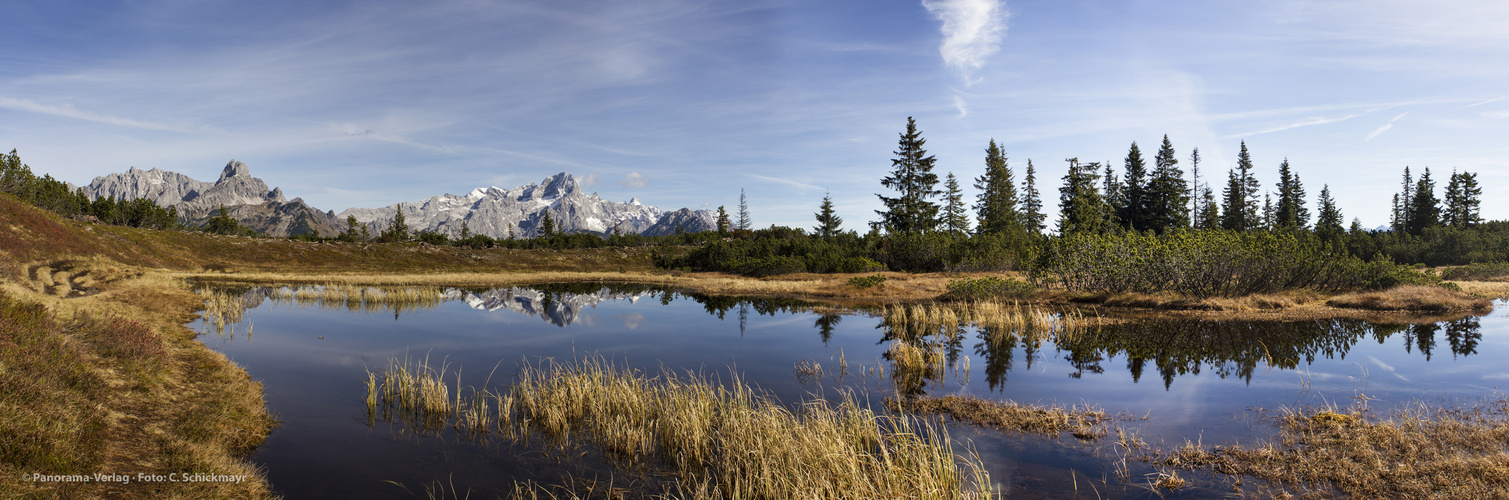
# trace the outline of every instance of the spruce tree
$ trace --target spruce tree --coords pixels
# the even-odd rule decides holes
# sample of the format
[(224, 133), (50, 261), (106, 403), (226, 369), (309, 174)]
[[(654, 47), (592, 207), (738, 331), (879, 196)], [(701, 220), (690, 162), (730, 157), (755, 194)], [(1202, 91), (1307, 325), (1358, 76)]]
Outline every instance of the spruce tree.
[(1244, 140), (1241, 145), (1236, 169), (1229, 171), (1228, 185), (1223, 192), (1223, 203), (1221, 209), (1221, 227), (1228, 230), (1243, 231), (1255, 228), (1261, 223), (1257, 195), (1260, 191), (1260, 184), (1252, 174), (1253, 166)]
[(1110, 230), (1121, 225), (1119, 213), (1124, 205), (1124, 197), (1121, 188), (1121, 183), (1115, 174), (1110, 161), (1108, 160), (1102, 164), (1098, 162), (1094, 164), (1104, 165), (1104, 170), (1102, 190), (1102, 195), (1106, 205), (1106, 209), (1103, 216), (1107, 225), (1102, 230)]
[(1077, 233), (1101, 233), (1105, 231), (1109, 213), (1111, 208), (1096, 186), (1101, 177), (1097, 173), (1101, 164), (1097, 162), (1081, 164), (1076, 157), (1065, 160), (1069, 163), (1068, 173), (1063, 177), (1064, 183), (1060, 190), (1060, 205), (1059, 234), (1066, 235)]
[(1271, 230), (1275, 229), (1276, 220), (1274, 207), (1271, 201), (1270, 193), (1264, 193), (1264, 201), (1262, 213), (1262, 229)]
[(400, 205), (397, 209), (389, 227), (380, 237), (384, 242), (396, 242), (407, 241), (410, 236), (410, 229), (406, 223), (402, 208)]
[(1454, 171), (1450, 179), (1445, 195), (1445, 207), (1441, 213), (1442, 223), (1450, 227), (1463, 228), (1474, 226), (1482, 221), (1479, 215), (1480, 198), (1482, 191), (1477, 182), (1475, 173), (1464, 172), (1459, 174)]
[(1203, 188), (1200, 205), (1201, 209), (1197, 216), (1196, 228), (1201, 229), (1217, 229), (1221, 227), (1221, 219), (1219, 209), (1219, 205), (1212, 189), (1208, 185)]
[(1025, 229), (1035, 234), (1040, 234), (1046, 227), (1044, 223), (1046, 217), (1042, 210), (1042, 203), (1040, 194), (1035, 185), (1035, 169), (1031, 160), (1029, 158), (1024, 180), (1022, 210)]
[(541, 228), (537, 235), (539, 237), (549, 238), (554, 236), (556, 229), (549, 210), (545, 210), (541, 224)]
[(464, 219), (460, 233), (460, 239), (464, 240), (469, 238), (471, 235), (468, 222)]
[(1117, 192), (1108, 188), (1114, 184), (1108, 162), (1107, 171), (1108, 189), (1105, 191), (1116, 207), (1116, 213), (1119, 224), (1136, 231), (1143, 231), (1153, 227), (1150, 220), (1151, 210), (1147, 194), (1148, 184), (1146, 166), (1137, 143), (1133, 142), (1124, 161), (1124, 170), (1122, 182)]
[(1145, 205), (1147, 212), (1143, 219), (1148, 228), (1163, 233), (1190, 226), (1187, 208), (1190, 198), (1190, 190), (1183, 177), (1183, 172), (1177, 168), (1178, 159), (1171, 143), (1166, 134), (1155, 158), (1155, 168), (1145, 191)]
[(1427, 166), (1422, 174), (1412, 192), (1413, 196), (1409, 204), (1410, 212), (1406, 226), (1409, 233), (1417, 235), (1422, 234), (1424, 229), (1440, 225), (1440, 214), (1439, 201), (1434, 194), (1434, 183), (1430, 176), (1430, 170)]
[(1017, 196), (1012, 173), (1008, 165), (1008, 160), (992, 138), (986, 150), (985, 173), (976, 179), (974, 186), (979, 192), (975, 207), (979, 223), (978, 230), (980, 234), (1002, 233), (1020, 226), (1023, 222), (1021, 214), (1017, 210)]
[(1292, 174), (1287, 157), (1280, 166), (1279, 173), (1279, 182), (1275, 185), (1278, 189), (1278, 201), (1275, 211), (1275, 219), (1276, 229), (1285, 229), (1290, 230), (1305, 229), (1309, 223), (1309, 211), (1305, 207), (1305, 191), (1297, 174)]
[(744, 189), (741, 188), (739, 207), (738, 229), (743, 230), (751, 230), (752, 224), (748, 210), (746, 195)]
[(1414, 186), (1409, 167), (1406, 166), (1403, 173), (1401, 191), (1393, 196), (1393, 211), (1390, 225), (1392, 231), (1405, 231), (1410, 225), (1409, 219), (1414, 211), (1411, 204), (1414, 198)]
[(891, 174), (881, 180), (883, 186), (897, 191), (899, 196), (892, 198), (877, 194), (887, 209), (876, 211), (881, 217), (887, 231), (895, 233), (912, 233), (932, 231), (937, 228), (939, 207), (928, 199), (941, 193), (934, 188), (938, 182), (938, 176), (932, 172), (937, 159), (928, 155), (924, 149), (925, 141), (921, 136), (912, 117), (908, 117), (906, 131), (901, 135)]
[(726, 237), (728, 235), (730, 228), (730, 223), (729, 216), (724, 206), (720, 205), (718, 208), (716, 222), (718, 235)]
[(824, 239), (828, 239), (839, 233), (841, 229), (842, 219), (836, 213), (831, 198), (830, 194), (825, 193), (820, 209), (815, 215), (819, 225), (814, 228), (814, 233)]
[(944, 203), (940, 223), (942, 229), (958, 236), (962, 236), (968, 234), (970, 230), (970, 223), (965, 205), (963, 201), (963, 195), (956, 177), (953, 173), (949, 172), (944, 183)]
[(1317, 218), (1315, 226), (1315, 232), (1329, 239), (1340, 235), (1343, 231), (1342, 222), (1343, 216), (1330, 194), (1328, 185), (1324, 185), (1317, 201)]
[(358, 230), (359, 224), (354, 215), (348, 215), (346, 222), (347, 222), (347, 228), (340, 238), (344, 241), (355, 241), (359, 238)]
[(1200, 224), (1201, 205), (1203, 192), (1202, 186), (1199, 180), (1199, 164), (1201, 159), (1198, 148), (1193, 148), (1191, 156), (1191, 163), (1192, 179), (1191, 190), (1192, 196), (1191, 219), (1197, 228)]

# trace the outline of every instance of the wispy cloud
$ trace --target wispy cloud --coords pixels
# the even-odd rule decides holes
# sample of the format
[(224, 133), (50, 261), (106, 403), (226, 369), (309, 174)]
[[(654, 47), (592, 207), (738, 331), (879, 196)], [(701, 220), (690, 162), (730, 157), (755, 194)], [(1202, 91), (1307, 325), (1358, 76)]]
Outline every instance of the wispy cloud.
[(944, 37), (939, 49), (945, 63), (959, 72), (967, 83), (972, 83), (972, 72), (982, 67), (987, 59), (998, 51), (1007, 29), (1008, 12), (1001, 0), (923, 0), (922, 5), (936, 18), (942, 22), (941, 31)]
[(181, 128), (171, 126), (94, 113), (77, 109), (71, 103), (58, 106), (42, 104), (26, 99), (20, 99), (0, 96), (0, 108), (10, 109), (34, 113), (70, 118), (99, 123), (143, 129), (184, 132)]
[(963, 118), (968, 115), (969, 110), (968, 107), (968, 103), (961, 97), (956, 95), (954, 98), (954, 105), (959, 113), (958, 118)]
[(648, 177), (637, 172), (630, 172), (620, 184), (621, 185), (626, 188), (639, 188), (644, 187), (649, 179)]
[(593, 187), (597, 185), (601, 182), (601, 178), (597, 173), (592, 173), (581, 177), (580, 182), (581, 186), (586, 187)]
[(1381, 134), (1391, 129), (1394, 123), (1406, 116), (1410, 112), (1405, 112), (1398, 115), (1383, 125), (1376, 129), (1366, 137), (1364, 141), (1369, 141)]
[(815, 189), (820, 190), (824, 188), (811, 184), (804, 183), (787, 179), (756, 174), (744, 174), (749, 177), (772, 182), (790, 185), (806, 189)]
[(1288, 130), (1302, 127), (1335, 123), (1344, 121), (1359, 117), (1368, 114), (1365, 112), (1336, 117), (1312, 117), (1278, 126), (1267, 128), (1245, 133), (1233, 134), (1222, 137), (1224, 139), (1242, 138)]

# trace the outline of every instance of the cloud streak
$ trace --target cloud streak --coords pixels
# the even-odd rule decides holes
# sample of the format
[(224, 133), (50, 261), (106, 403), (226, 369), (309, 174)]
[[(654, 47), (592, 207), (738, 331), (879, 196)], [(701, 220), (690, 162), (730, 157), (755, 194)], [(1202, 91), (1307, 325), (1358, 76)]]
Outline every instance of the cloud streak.
[(1381, 134), (1391, 129), (1394, 123), (1406, 116), (1410, 112), (1405, 112), (1398, 115), (1368, 135), (1364, 140), (1364, 142), (1369, 141)]
[(630, 172), (620, 184), (621, 185), (626, 188), (640, 188), (644, 187), (649, 179), (648, 177), (637, 172)]
[(183, 132), (183, 129), (171, 126), (93, 113), (76, 109), (70, 104), (55, 106), (38, 103), (27, 99), (19, 99), (0, 96), (0, 108), (63, 117), (99, 123), (142, 129)]
[(982, 67), (987, 59), (998, 51), (1006, 32), (1009, 14), (1001, 0), (923, 0), (922, 5), (937, 19), (942, 22), (941, 31), (944, 38), (939, 50), (945, 64), (955, 69), (967, 83), (973, 83), (972, 72)]
[(805, 189), (813, 189), (820, 190), (823, 188), (812, 184), (804, 183), (787, 179), (756, 174), (745, 174), (746, 176), (757, 179), (799, 187)]

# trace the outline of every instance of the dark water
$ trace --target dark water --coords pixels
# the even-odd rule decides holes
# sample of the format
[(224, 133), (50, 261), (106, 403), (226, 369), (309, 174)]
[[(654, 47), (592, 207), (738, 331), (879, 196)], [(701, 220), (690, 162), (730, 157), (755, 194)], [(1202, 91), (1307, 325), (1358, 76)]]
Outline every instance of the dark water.
[[(486, 499), (522, 478), (555, 482), (581, 458), (557, 457), (541, 449), (410, 434), (400, 425), (367, 425), (363, 404), (365, 372), (385, 367), (391, 358), (422, 358), (460, 370), (463, 385), (509, 386), (519, 363), (550, 358), (568, 360), (592, 354), (653, 373), (665, 368), (696, 370), (726, 379), (730, 370), (789, 403), (836, 384), (867, 387), (874, 402), (893, 392), (888, 379), (897, 372), (883, 354), (894, 339), (918, 339), (918, 333), (886, 329), (875, 316), (812, 313), (798, 303), (698, 298), (641, 287), (603, 289), (578, 285), (544, 290), (447, 291), (449, 300), (427, 310), (352, 312), (341, 306), (312, 306), (266, 300), (265, 288), (244, 292), (245, 316), (220, 335), (203, 323), (194, 324), (206, 344), (228, 355), (264, 385), (268, 406), (282, 423), (251, 458), (266, 468), (275, 490), (289, 498), (362, 497), (424, 498), (423, 486), (438, 480)], [(1027, 403), (1099, 406), (1107, 411), (1148, 417), (1127, 423), (1152, 444), (1249, 442), (1271, 434), (1264, 411), (1297, 405), (1366, 402), (1377, 410), (1418, 400), (1464, 402), (1499, 394), (1498, 385), (1509, 384), (1509, 320), (1499, 311), (1488, 316), (1424, 325), (1382, 325), (1352, 320), (1292, 322), (1151, 322), (1105, 326), (1058, 343), (1016, 337), (1004, 342), (986, 342), (984, 333), (971, 330), (953, 340), (937, 335), (920, 339), (941, 345), (951, 363), (945, 375), (901, 389), (932, 394), (963, 393)], [(1149, 490), (1116, 482), (1101, 446), (1065, 438), (1016, 437), (953, 424), (954, 439), (971, 441), (987, 462), (993, 479), (1013, 498), (1103, 497), (1153, 497)], [(794, 364), (807, 359), (821, 364), (831, 374), (842, 354), (852, 374), (842, 379), (802, 380), (794, 374)], [(1230, 490), (1191, 487), (1175, 495), (1183, 498), (1218, 497)], [(887, 379), (854, 375), (872, 367), (884, 367)], [(1133, 465), (1133, 483), (1150, 469)]]

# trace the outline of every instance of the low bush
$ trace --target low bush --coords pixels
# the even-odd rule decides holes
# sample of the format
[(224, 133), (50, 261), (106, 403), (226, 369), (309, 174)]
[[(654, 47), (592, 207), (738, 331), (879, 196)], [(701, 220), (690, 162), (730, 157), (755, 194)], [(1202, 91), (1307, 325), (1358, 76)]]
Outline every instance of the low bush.
[(848, 280), (848, 285), (855, 288), (862, 289), (877, 287), (882, 286), (887, 279), (885, 275), (876, 274), (868, 276), (859, 276), (853, 277)]
[(975, 279), (956, 279), (949, 282), (946, 286), (946, 292), (938, 299), (955, 301), (959, 300), (980, 301), (1007, 299), (1022, 299), (1029, 298), (1036, 294), (1037, 289), (1029, 284), (1013, 279), (1005, 279), (987, 276)]
[(1482, 281), (1503, 280), (1509, 277), (1509, 262), (1493, 262), (1489, 263), (1475, 263), (1464, 266), (1448, 269), (1442, 272), (1441, 277), (1448, 280), (1471, 281)]

